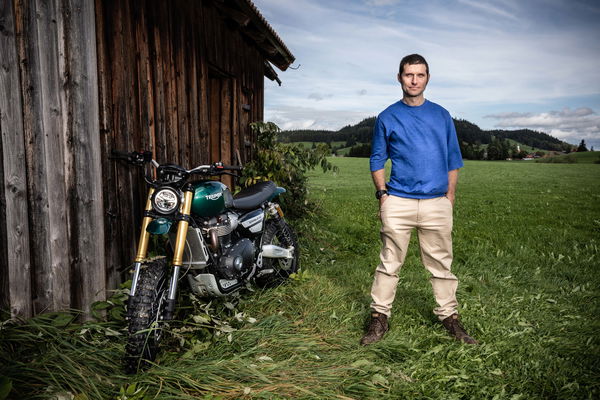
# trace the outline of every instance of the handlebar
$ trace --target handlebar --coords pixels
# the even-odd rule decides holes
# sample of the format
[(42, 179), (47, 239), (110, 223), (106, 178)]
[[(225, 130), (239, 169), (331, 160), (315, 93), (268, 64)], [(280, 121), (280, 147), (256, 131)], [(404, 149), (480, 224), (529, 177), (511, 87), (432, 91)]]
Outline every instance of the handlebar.
[(220, 162), (218, 162), (213, 164), (214, 168), (218, 169), (217, 170), (221, 169), (226, 170), (230, 170), (239, 171), (243, 170), (243, 167), (241, 166), (237, 166), (225, 165)]
[(135, 151), (129, 153), (116, 150), (112, 150), (109, 159), (124, 160), (130, 164), (138, 166), (142, 166), (147, 163), (153, 162), (152, 152), (148, 151), (139, 152)]
[[(161, 165), (152, 158), (152, 152), (148, 151), (136, 152), (138, 151), (126, 152), (116, 150), (112, 150), (109, 159), (123, 160), (132, 165), (138, 166), (142, 166), (147, 163), (151, 163), (158, 169)], [(209, 175), (228, 174), (226, 171), (239, 171), (243, 170), (243, 166), (238, 166), (226, 165), (221, 162), (216, 162), (209, 165), (201, 165), (188, 170), (180, 167), (185, 173), (192, 174), (196, 173)]]

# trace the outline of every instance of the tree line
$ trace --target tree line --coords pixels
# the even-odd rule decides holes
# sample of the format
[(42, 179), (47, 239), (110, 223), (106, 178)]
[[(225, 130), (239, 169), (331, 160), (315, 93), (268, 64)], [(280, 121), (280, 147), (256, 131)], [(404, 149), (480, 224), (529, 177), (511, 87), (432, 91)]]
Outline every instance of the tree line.
[[(467, 159), (484, 159), (497, 160), (509, 158), (522, 158), (527, 155), (526, 151), (517, 148), (513, 141), (529, 146), (548, 151), (567, 152), (575, 151), (577, 147), (562, 141), (548, 134), (528, 129), (512, 130), (483, 130), (475, 124), (463, 119), (453, 119), (456, 129), (463, 157)], [(368, 157), (370, 153), (370, 144), (376, 117), (369, 117), (354, 125), (348, 125), (337, 131), (317, 130), (299, 130), (283, 131), (279, 139), (283, 142), (314, 142), (327, 143), (331, 146), (332, 142), (344, 142), (344, 145), (337, 147), (351, 147), (347, 156), (358, 157)]]

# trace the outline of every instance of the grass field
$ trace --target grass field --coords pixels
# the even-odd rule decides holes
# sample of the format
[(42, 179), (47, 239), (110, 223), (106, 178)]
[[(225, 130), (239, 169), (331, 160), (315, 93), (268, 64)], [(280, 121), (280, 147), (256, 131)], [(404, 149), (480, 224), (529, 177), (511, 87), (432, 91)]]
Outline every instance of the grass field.
[(414, 240), (402, 272), (389, 333), (380, 343), (364, 348), (358, 345), (368, 317), (369, 291), (379, 251), (379, 225), (367, 159), (335, 158), (330, 160), (340, 168), (337, 175), (312, 173), (310, 198), (318, 205), (314, 214), (294, 224), (300, 233), (303, 271), (285, 286), (265, 291), (245, 291), (239, 297), (194, 308), (196, 317), (178, 328), (155, 367), (134, 377), (124, 377), (119, 361), (123, 354), (123, 325), (117, 322), (80, 325), (69, 323), (64, 314), (39, 317), (20, 327), (5, 322), (0, 332), (0, 389), (12, 385), (10, 398), (111, 399), (237, 399), (241, 398), (364, 399), (590, 399), (600, 397), (600, 309), (599, 305), (600, 217), (600, 164), (545, 164), (521, 162), (467, 162), (461, 172), (455, 214), (454, 244), (455, 260), (453, 269), (460, 281), (458, 293), (464, 325), (482, 343), (477, 346), (465, 346), (448, 337), (431, 312), (434, 304), (426, 272), (421, 266)]

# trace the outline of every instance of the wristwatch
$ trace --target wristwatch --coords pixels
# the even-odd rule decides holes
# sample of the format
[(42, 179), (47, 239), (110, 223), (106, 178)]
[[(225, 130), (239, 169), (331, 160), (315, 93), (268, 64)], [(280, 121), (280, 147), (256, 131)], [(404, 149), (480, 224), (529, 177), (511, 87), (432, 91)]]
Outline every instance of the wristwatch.
[(375, 192), (375, 196), (377, 199), (381, 199), (382, 196), (387, 195), (388, 195), (388, 191), (386, 190), (378, 190)]

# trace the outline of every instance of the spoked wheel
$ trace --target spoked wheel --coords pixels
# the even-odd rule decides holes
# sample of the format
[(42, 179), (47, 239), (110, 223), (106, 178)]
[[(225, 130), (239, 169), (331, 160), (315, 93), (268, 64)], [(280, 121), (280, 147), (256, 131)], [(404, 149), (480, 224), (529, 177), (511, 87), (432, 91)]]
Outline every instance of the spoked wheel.
[(128, 308), (129, 322), (128, 328), (129, 334), (126, 348), (125, 367), (127, 373), (132, 374), (148, 366), (148, 361), (154, 361), (156, 357), (163, 334), (163, 322), (161, 318), (165, 309), (168, 292), (168, 285), (169, 277), (167, 271), (166, 258), (161, 258), (149, 262), (141, 267), (135, 298), (131, 298)]
[[(259, 272), (259, 276), (255, 280), (257, 285), (261, 287), (270, 287), (277, 286), (284, 282), (290, 275), (298, 270), (299, 266), (299, 251), (297, 237), (292, 228), (283, 220), (277, 220), (271, 219), (266, 222), (266, 226), (262, 238), (262, 245), (271, 244), (286, 248), (293, 246), (293, 258), (289, 259), (283, 258), (262, 258), (262, 270)], [(260, 275), (261, 271), (265, 274)]]

